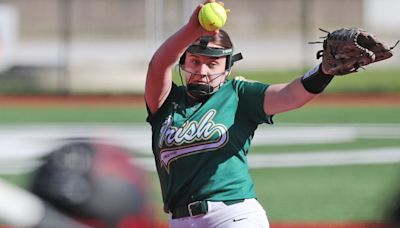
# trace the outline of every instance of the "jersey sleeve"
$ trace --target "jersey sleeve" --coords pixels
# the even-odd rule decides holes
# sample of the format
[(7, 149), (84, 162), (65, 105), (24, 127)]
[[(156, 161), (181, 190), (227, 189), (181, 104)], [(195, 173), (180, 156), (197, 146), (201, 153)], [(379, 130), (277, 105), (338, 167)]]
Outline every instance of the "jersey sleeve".
[(160, 116), (160, 113), (163, 113), (166, 108), (170, 105), (171, 105), (172, 101), (179, 93), (179, 87), (174, 83), (172, 83), (172, 86), (169, 94), (167, 98), (162, 105), (155, 113), (151, 113), (151, 112), (146, 103), (146, 107), (148, 115), (146, 119), (147, 122), (152, 123), (152, 121)]
[(273, 116), (267, 115), (264, 110), (264, 105), (265, 91), (270, 85), (254, 81), (238, 80), (235, 79), (233, 82), (239, 101), (239, 111), (252, 121), (259, 124), (264, 123), (273, 124), (272, 118)]

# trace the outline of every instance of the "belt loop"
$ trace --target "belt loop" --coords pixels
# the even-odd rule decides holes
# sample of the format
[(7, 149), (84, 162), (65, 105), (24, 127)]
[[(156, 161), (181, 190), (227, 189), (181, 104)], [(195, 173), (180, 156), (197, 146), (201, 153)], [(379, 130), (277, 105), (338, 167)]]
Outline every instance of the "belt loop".
[[(207, 213), (208, 211), (208, 205), (207, 201), (194, 201), (196, 202), (189, 203), (187, 207), (189, 214), (191, 217), (194, 216), (203, 215)], [(195, 212), (192, 211), (195, 210)]]
[(194, 201), (196, 202), (192, 202), (188, 204), (187, 208), (190, 216), (192, 217), (193, 215), (191, 206), (199, 202), (200, 201)]

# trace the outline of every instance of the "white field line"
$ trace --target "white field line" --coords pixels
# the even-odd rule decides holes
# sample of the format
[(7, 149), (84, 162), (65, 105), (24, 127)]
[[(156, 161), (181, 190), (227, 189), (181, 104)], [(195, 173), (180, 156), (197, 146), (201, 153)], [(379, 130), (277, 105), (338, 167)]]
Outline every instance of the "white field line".
[[(382, 138), (399, 139), (399, 147), (341, 151), (320, 151), (312, 153), (287, 153), (249, 154), (248, 159), (251, 168), (275, 167), (286, 167), (357, 164), (395, 163), (399, 162), (400, 152), (400, 124), (308, 124), (293, 124), (289, 125), (260, 126), (255, 135), (252, 146), (271, 145), (291, 145), (306, 144), (339, 143), (350, 142), (359, 138), (376, 139)], [(136, 153), (151, 155), (151, 140), (150, 127), (146, 124), (135, 125), (117, 124), (47, 124), (43, 125), (0, 125), (0, 173), (24, 172), (32, 169), (38, 165), (37, 158), (48, 153), (65, 139), (70, 138), (94, 138), (125, 147), (132, 150)], [(135, 158), (146, 169), (154, 170), (154, 158)]]
[(392, 147), (390, 148), (383, 148), (369, 149), (355, 150), (321, 151), (310, 153), (285, 153), (263, 154), (248, 155), (248, 161), (251, 168), (269, 168), (292, 167), (326, 166), (350, 165), (365, 164), (383, 164), (400, 163), (400, 147)]
[[(380, 148), (374, 149), (352, 150), (328, 151), (319, 151), (311, 153), (290, 153), (256, 154), (250, 154), (247, 156), (250, 169), (267, 168), (292, 168), (305, 167), (328, 166), (358, 165), (377, 164), (389, 164), (400, 163), (400, 147), (396, 147), (394, 148)], [(146, 170), (155, 171), (155, 162), (153, 158), (135, 158), (135, 164)]]

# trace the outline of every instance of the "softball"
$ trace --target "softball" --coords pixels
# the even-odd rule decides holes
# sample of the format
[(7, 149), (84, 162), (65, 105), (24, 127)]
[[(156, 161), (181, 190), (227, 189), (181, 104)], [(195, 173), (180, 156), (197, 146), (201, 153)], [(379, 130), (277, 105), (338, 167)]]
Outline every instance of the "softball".
[(227, 19), (227, 14), (226, 10), (223, 6), (218, 3), (214, 2), (209, 2), (202, 7), (198, 15), (198, 19), (201, 25), (205, 30), (210, 31), (214, 31), (214, 30), (222, 28), (224, 26)]

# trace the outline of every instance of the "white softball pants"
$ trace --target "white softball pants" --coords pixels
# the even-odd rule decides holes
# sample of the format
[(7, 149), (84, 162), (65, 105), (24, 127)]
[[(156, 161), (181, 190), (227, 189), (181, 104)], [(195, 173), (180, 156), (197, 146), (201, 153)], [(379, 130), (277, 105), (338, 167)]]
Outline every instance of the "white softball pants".
[(169, 224), (169, 228), (269, 228), (269, 223), (267, 218), (266, 213), (262, 207), (256, 199), (246, 199), (245, 201), (231, 205), (226, 205), (222, 202), (208, 202), (208, 213), (204, 215), (174, 219), (173, 220), (170, 215)]

